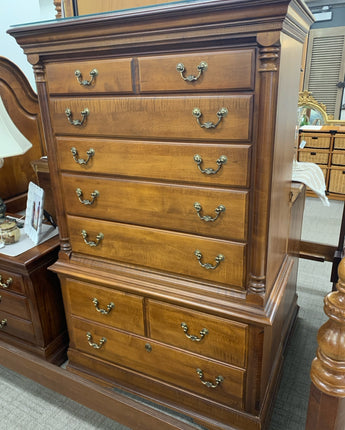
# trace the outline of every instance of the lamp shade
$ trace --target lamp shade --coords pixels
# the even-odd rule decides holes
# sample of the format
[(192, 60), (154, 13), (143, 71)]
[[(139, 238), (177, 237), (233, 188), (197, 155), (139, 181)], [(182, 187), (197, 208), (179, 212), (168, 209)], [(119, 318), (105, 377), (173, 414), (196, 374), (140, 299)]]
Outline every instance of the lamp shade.
[(23, 154), (29, 150), (33, 146), (30, 142), (18, 129), (13, 122), (8, 113), (0, 96), (0, 158), (4, 158)]

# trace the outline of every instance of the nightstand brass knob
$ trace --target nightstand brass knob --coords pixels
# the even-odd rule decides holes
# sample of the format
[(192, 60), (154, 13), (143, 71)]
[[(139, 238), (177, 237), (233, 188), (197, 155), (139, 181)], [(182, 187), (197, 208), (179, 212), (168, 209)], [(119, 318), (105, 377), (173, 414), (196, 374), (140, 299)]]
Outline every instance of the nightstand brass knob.
[(95, 247), (98, 246), (104, 237), (104, 234), (100, 232), (101, 233), (98, 233), (96, 237), (96, 241), (90, 241), (86, 238), (88, 238), (88, 232), (87, 234), (86, 230), (83, 230), (82, 229), (81, 234), (85, 243), (91, 247)]
[(11, 277), (7, 279), (8, 280), (3, 283), (2, 280), (2, 275), (0, 275), (0, 286), (4, 288), (9, 288), (13, 281), (13, 279)]
[(224, 381), (224, 377), (220, 375), (216, 377), (215, 381), (217, 382), (213, 383), (202, 379), (204, 378), (203, 372), (200, 368), (196, 369), (197, 374), (198, 374), (201, 381), (206, 387), (211, 388), (215, 388), (220, 385), (220, 383)]
[(203, 169), (201, 166), (202, 162), (203, 164), (203, 160), (202, 158), (199, 154), (195, 154), (193, 158), (194, 158), (194, 160), (197, 164), (198, 168), (202, 174), (211, 175), (218, 173), (221, 168), (222, 168), (223, 164), (226, 164), (227, 160), (227, 157), (223, 155), (218, 158), (216, 162), (216, 163), (218, 166), (219, 167), (215, 170), (211, 168), (207, 168)]
[(202, 207), (200, 203), (196, 202), (194, 204), (194, 208), (195, 208), (200, 219), (206, 222), (213, 222), (218, 219), (219, 215), (223, 212), (225, 212), (226, 209), (224, 205), (220, 205), (217, 207), (215, 209), (216, 216), (214, 217), (209, 216), (211, 215), (201, 215)]
[(97, 298), (93, 298), (92, 301), (95, 306), (95, 307), (97, 311), (98, 312), (104, 315), (105, 315), (109, 314), (114, 307), (115, 306), (113, 302), (111, 302), (107, 305), (106, 309), (98, 308), (99, 302)]
[(180, 74), (183, 80), (189, 82), (197, 81), (200, 77), (203, 72), (207, 70), (208, 66), (208, 65), (205, 61), (201, 61), (199, 65), (197, 67), (198, 72), (199, 72), (197, 76), (192, 75), (184, 76), (185, 68), (186, 67), (182, 64), (184, 63), (178, 63), (176, 67), (176, 69)]
[(92, 342), (92, 336), (90, 332), (87, 332), (86, 335), (89, 345), (95, 349), (100, 349), (104, 344), (107, 340), (105, 337), (102, 337), (100, 340), (99, 344)]
[(192, 112), (193, 116), (196, 118), (197, 122), (201, 128), (211, 129), (212, 128), (216, 128), (224, 117), (228, 115), (228, 109), (223, 107), (216, 114), (217, 118), (218, 116), (218, 120), (216, 123), (210, 122), (200, 123), (200, 118), (202, 117), (202, 113), (200, 109), (198, 108), (194, 108)]
[(71, 152), (76, 163), (80, 165), (86, 165), (95, 154), (95, 150), (92, 148), (89, 149), (86, 153), (88, 157), (86, 160), (82, 158), (78, 158), (78, 152), (76, 148), (72, 146), (71, 151)]
[(188, 334), (188, 327), (186, 323), (182, 321), (181, 326), (187, 338), (191, 340), (192, 341), (199, 342), (208, 334), (208, 330), (205, 328), (203, 328), (200, 332), (200, 337), (199, 337), (195, 335)]
[(217, 268), (219, 266), (220, 262), (224, 260), (224, 256), (221, 254), (220, 254), (215, 257), (215, 262), (217, 262), (213, 265), (210, 263), (202, 263), (202, 254), (199, 250), (195, 250), (195, 252), (194, 253), (198, 260), (200, 265), (204, 268), (208, 270), (213, 270)]
[(70, 124), (74, 126), (82, 126), (86, 121), (86, 119), (89, 114), (89, 109), (87, 108), (83, 109), (81, 112), (82, 119), (81, 120), (77, 119), (73, 120), (72, 117), (73, 115), (71, 109), (67, 108), (66, 107), (65, 113)]
[(81, 189), (77, 187), (76, 192), (76, 193), (80, 202), (85, 205), (92, 205), (96, 199), (99, 195), (99, 191), (95, 190), (91, 193), (91, 200), (83, 199), (83, 193)]
[(4, 319), (0, 321), (0, 329), (3, 329), (7, 324), (7, 319)]
[(92, 85), (95, 81), (96, 76), (98, 75), (98, 71), (96, 69), (92, 69), (89, 74), (91, 78), (90, 80), (84, 80), (83, 81), (81, 72), (78, 70), (75, 71), (75, 75), (77, 78), (78, 83), (83, 86), (88, 86)]

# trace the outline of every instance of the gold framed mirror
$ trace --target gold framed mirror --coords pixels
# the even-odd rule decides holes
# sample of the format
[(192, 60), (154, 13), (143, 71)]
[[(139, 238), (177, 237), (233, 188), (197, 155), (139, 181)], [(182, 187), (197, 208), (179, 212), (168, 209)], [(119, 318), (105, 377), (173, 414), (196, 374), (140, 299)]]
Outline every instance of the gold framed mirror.
[(341, 126), (345, 126), (345, 120), (335, 120), (333, 115), (328, 115), (326, 106), (322, 103), (319, 102), (313, 97), (311, 92), (306, 90), (299, 93), (298, 106), (298, 123), (299, 127), (306, 125), (322, 126), (327, 125)]

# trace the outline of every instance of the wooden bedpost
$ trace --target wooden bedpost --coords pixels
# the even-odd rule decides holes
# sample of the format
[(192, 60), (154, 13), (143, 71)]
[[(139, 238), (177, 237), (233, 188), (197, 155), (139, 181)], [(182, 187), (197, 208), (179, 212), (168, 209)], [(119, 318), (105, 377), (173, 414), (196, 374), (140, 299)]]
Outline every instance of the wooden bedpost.
[(318, 343), (317, 357), (313, 360), (311, 370), (311, 378), (312, 382), (311, 386), (308, 411), (307, 417), (306, 430), (344, 430), (345, 426), (345, 258), (343, 258), (338, 267), (339, 280), (336, 286), (336, 290), (328, 294), (324, 300), (324, 310), (329, 319), (319, 330), (317, 339)]

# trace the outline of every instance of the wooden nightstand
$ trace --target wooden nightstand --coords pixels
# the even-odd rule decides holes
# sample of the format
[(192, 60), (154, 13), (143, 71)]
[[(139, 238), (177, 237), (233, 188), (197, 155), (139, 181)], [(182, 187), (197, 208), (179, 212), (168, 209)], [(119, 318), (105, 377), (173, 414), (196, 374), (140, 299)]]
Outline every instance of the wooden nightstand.
[(68, 338), (66, 328), (65, 317), (58, 277), (47, 268), (57, 260), (59, 246), (58, 235), (46, 241), (15, 257), (8, 256), (0, 253), (0, 340), (37, 355), (50, 362), (60, 364), (65, 361)]

